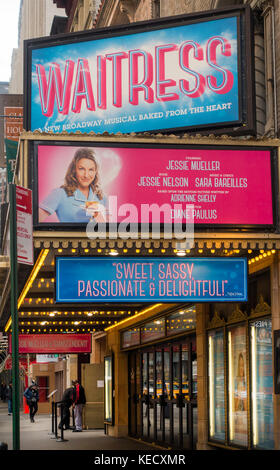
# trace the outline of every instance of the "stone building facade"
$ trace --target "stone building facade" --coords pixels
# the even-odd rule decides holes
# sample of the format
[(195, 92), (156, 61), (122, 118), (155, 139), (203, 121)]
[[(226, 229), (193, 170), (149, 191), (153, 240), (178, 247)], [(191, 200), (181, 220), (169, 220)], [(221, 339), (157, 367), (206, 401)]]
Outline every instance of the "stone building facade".
[[(250, 5), (253, 12), (254, 34), (254, 54), (255, 80), (256, 138), (279, 138), (280, 116), (279, 96), (280, 90), (280, 53), (277, 45), (280, 39), (280, 5), (278, 1), (266, 0), (181, 0), (174, 1), (170, 0), (104, 0), (97, 3), (80, 0), (72, 3), (71, 17), (73, 22), (68, 22), (67, 31), (77, 31), (91, 28), (99, 28), (130, 24), (137, 22), (203, 11), (209, 11), (214, 12), (218, 9), (240, 5)], [(199, 369), (198, 384), (199, 405), (198, 410), (198, 437), (197, 448), (203, 449), (208, 448), (208, 415), (207, 380), (207, 349), (206, 345), (207, 309), (197, 306), (197, 324), (196, 331), (198, 371)], [(276, 269), (278, 254), (271, 269), (272, 294), (271, 298), (274, 329), (279, 328), (279, 317), (277, 310), (279, 295), (279, 281)], [(124, 435), (127, 431), (127, 423), (124, 418), (127, 414), (119, 400), (117, 404), (119, 421), (114, 430), (108, 430), (115, 435)], [(108, 332), (108, 345), (118, 352), (120, 347), (118, 331)], [(126, 356), (120, 353), (118, 357), (119, 361), (117, 367), (122, 369), (121, 376), (127, 367)], [(275, 446), (279, 449), (279, 425), (274, 423)], [(275, 417), (279, 416), (279, 398), (274, 396)], [(125, 377), (120, 378), (119, 393), (124, 393), (125, 387)], [(62, 6), (66, 2), (60, 1), (58, 5)], [(90, 14), (92, 25), (88, 20)], [(120, 364), (125, 365), (123, 370)]]
[[(279, 258), (280, 238), (279, 233), (273, 234), (260, 233), (251, 235), (244, 233), (210, 234), (205, 232), (197, 234), (195, 254), (218, 250), (222, 257), (230, 248), (234, 255), (242, 250), (243, 255), (251, 259), (249, 273), (253, 281), (252, 286), (254, 302), (250, 312), (244, 312), (238, 307), (226, 312), (223, 319), (219, 311), (212, 312), (209, 304), (196, 304), (196, 326), (192, 336), (183, 335), (165, 339), (165, 346), (151, 341), (150, 350), (142, 348), (143, 344), (138, 343), (137, 353), (130, 346), (126, 351), (122, 344), (123, 334), (135, 329), (143, 329), (152, 321), (168, 320), (174, 315), (181, 315), (177, 307), (158, 304), (141, 312), (141, 322), (138, 316), (129, 318), (125, 326), (121, 323), (108, 330), (98, 356), (98, 362), (105, 355), (115, 355), (115, 382), (114, 386), (115, 422), (107, 424), (107, 433), (119, 437), (127, 435), (140, 416), (148, 430), (150, 425), (143, 413), (139, 411), (139, 394), (149, 416), (149, 405), (138, 390), (141, 360), (145, 361), (149, 375), (149, 357), (156, 358), (159, 351), (164, 356), (164, 346), (173, 357), (180, 353), (180, 362), (182, 366), (184, 352), (188, 351), (191, 355), (193, 372), (196, 371), (197, 394), (197, 403), (186, 404), (188, 409), (197, 410), (196, 430), (192, 434), (193, 443), (185, 445), (198, 449), (209, 449), (213, 443), (209, 442), (209, 418), (208, 335), (217, 328), (224, 332), (224, 339), (228, 332), (241, 324), (246, 333), (246, 344), (248, 352), (249, 330), (255, 322), (268, 318), (272, 323), (272, 331), (280, 330), (280, 297)], [(221, 0), (139, 0), (53, 0), (53, 6), (64, 10), (67, 20), (64, 32), (73, 32), (132, 24), (137, 22), (203, 11), (209, 11), (215, 13), (216, 9), (246, 4), (251, 6), (254, 18), (254, 41), (256, 113), (256, 135), (250, 137), (255, 145), (264, 145), (263, 140), (272, 146), (279, 147), (279, 134), (280, 112), (279, 100), (280, 80), (280, 52), (276, 45), (279, 37), (280, 7), (278, 0), (251, 0), (245, 1)], [(62, 244), (65, 249), (81, 249), (90, 246), (92, 251), (106, 247), (131, 249), (134, 255), (142, 251), (148, 253), (147, 249), (161, 249), (164, 253), (171, 247), (170, 253), (175, 257), (174, 245), (159, 241), (147, 241), (138, 240), (135, 244), (130, 240), (124, 245), (122, 240), (112, 241), (97, 241), (89, 245), (85, 234), (76, 235), (66, 233), (58, 235), (54, 233), (35, 233), (35, 247), (55, 250)], [(280, 449), (280, 396), (271, 390), (270, 396), (273, 409), (273, 448)], [(201, 144), (212, 145), (216, 143), (210, 135), (209, 140), (193, 140), (187, 136), (181, 143), (188, 145)], [(248, 443), (242, 447), (254, 449), (254, 439), (251, 432), (251, 416), (248, 412)], [(243, 145), (248, 139), (248, 135), (235, 140), (230, 140), (228, 136), (223, 136), (224, 141), (232, 145)], [(147, 145), (162, 143), (161, 137), (145, 135)], [(172, 145), (179, 142), (174, 136), (168, 136), (168, 143)], [(222, 446), (230, 447), (230, 439), (228, 435)], [(175, 397), (172, 406), (172, 413), (177, 414)], [(136, 386), (133, 401), (129, 387)], [(128, 142), (132, 139), (137, 144), (139, 137), (126, 137)], [(250, 402), (251, 387), (248, 387), (247, 403)], [(66, 137), (51, 135), (52, 140)], [(182, 393), (183, 381), (181, 371), (180, 385)], [(269, 299), (262, 299), (263, 290)], [(152, 397), (154, 408), (159, 405)], [(24, 161), (23, 167), (27, 167), (27, 155)], [(172, 389), (177, 385), (172, 377)], [(27, 136), (26, 139), (36, 139), (36, 136)], [(158, 419), (159, 429), (156, 431), (161, 432), (161, 423)], [(83, 135), (74, 137), (83, 141)], [(152, 365), (156, 374), (155, 360)], [(195, 342), (196, 350), (191, 349)], [(141, 380), (144, 384), (143, 370)], [(189, 349), (183, 349), (187, 343)], [(96, 138), (91, 136), (92, 143)], [(154, 387), (157, 381), (153, 378)]]

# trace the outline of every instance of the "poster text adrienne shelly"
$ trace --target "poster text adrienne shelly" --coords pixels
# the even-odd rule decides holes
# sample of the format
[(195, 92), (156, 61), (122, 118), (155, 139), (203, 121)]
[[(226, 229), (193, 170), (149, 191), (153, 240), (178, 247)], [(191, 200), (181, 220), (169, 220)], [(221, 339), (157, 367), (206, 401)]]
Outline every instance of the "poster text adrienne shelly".
[[(153, 54), (143, 49), (139, 49), (108, 53), (104, 55), (96, 55), (96, 63), (86, 58), (78, 58), (76, 63), (70, 59), (66, 59), (63, 71), (57, 62), (52, 62), (48, 70), (41, 64), (36, 64), (36, 74), (38, 82), (42, 114), (48, 117), (53, 116), (55, 101), (59, 113), (66, 115), (71, 111), (80, 114), (83, 103), (89, 111), (94, 111), (98, 108), (105, 110), (110, 105), (120, 109), (124, 104), (123, 84), (122, 77), (128, 77), (128, 99), (130, 104), (135, 106), (139, 105), (139, 93), (141, 93), (145, 102), (149, 103), (179, 100), (183, 96), (191, 99), (200, 97), (206, 90), (210, 93), (225, 95), (232, 89), (234, 82), (233, 73), (224, 66), (224, 58), (232, 56), (232, 46), (230, 41), (221, 36), (211, 36), (203, 47), (194, 40), (187, 40), (180, 44), (165, 44), (155, 47)], [(171, 52), (176, 58), (177, 70), (173, 67), (167, 71)], [(204, 68), (207, 72), (201, 73)]]

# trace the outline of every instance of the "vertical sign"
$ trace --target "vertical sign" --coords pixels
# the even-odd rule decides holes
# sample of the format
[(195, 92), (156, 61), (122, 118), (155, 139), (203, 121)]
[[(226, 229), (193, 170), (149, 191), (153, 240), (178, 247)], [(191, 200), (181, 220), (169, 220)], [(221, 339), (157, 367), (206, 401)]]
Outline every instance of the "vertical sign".
[(13, 182), (13, 178), (16, 166), (16, 162), (18, 146), (18, 142), (10, 139), (4, 139), (5, 145), (6, 155), (7, 175), (7, 180), (8, 184)]
[(18, 262), (23, 264), (34, 265), (33, 248), (33, 236), (32, 213), (32, 191), (28, 189), (16, 186), (16, 202), (17, 224), (17, 256)]
[(5, 123), (4, 130), (4, 134), (5, 138), (10, 140), (17, 141), (19, 140), (19, 136), (23, 129), (23, 107), (4, 107)]

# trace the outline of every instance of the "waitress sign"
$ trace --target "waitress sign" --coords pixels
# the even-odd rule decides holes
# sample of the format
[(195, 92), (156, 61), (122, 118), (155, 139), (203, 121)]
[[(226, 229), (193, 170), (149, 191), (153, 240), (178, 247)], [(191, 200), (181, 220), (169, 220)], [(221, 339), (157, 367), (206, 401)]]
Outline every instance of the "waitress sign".
[(247, 258), (188, 258), (183, 261), (172, 258), (120, 258), (116, 260), (100, 257), (56, 257), (56, 302), (76, 302), (80, 303), (103, 302), (151, 302), (155, 301), (174, 302), (242, 302), (247, 301)]
[[(27, 100), (25, 129), (59, 133), (67, 131), (124, 133), (174, 129), (205, 128), (242, 125), (243, 131), (249, 114), (245, 107), (251, 106), (250, 93), (250, 58), (249, 9), (233, 8), (210, 15), (206, 13), (187, 15), (144, 23), (66, 35), (60, 38), (44, 38), (25, 41), (25, 60), (27, 64), (27, 75), (25, 95)], [(241, 71), (246, 56), (248, 68)], [(244, 41), (245, 28), (247, 36)]]

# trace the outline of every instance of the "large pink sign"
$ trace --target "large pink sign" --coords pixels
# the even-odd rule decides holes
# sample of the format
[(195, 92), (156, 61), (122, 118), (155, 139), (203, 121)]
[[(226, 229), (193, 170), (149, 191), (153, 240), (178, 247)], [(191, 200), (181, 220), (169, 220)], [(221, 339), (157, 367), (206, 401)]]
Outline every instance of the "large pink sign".
[[(271, 171), (271, 151), (266, 149), (219, 147), (182, 147), (170, 148), (163, 146), (150, 148), (137, 146), (121, 147), (106, 147), (93, 145), (89, 142), (86, 147), (60, 145), (37, 145), (37, 165), (38, 173), (34, 179), (38, 181), (37, 196), (38, 212), (36, 222), (40, 224), (53, 223), (79, 224), (88, 222), (90, 218), (87, 208), (91, 201), (106, 208), (106, 220), (119, 223), (127, 220), (140, 223), (148, 221), (143, 209), (156, 204), (168, 214), (166, 222), (190, 222), (193, 217), (194, 224), (215, 225), (273, 225), (273, 215)], [(153, 222), (163, 222), (162, 213), (155, 211)], [(91, 217), (99, 212), (92, 211)], [(77, 159), (78, 153), (83, 158)]]
[[(91, 334), (20, 334), (19, 337), (19, 354), (35, 353), (39, 354), (70, 353), (91, 353)], [(8, 346), (11, 354), (11, 340)]]

